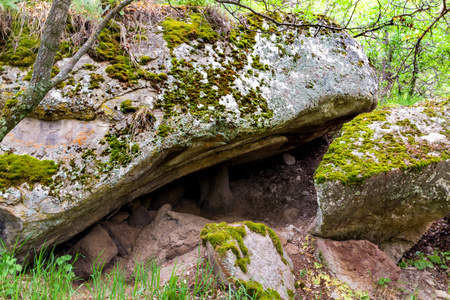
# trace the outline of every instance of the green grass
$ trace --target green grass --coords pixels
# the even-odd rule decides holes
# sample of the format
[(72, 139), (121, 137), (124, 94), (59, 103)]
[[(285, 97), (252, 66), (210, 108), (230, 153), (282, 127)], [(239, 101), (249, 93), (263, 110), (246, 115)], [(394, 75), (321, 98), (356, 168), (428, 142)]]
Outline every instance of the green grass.
[(127, 280), (120, 265), (116, 265), (109, 274), (102, 273), (102, 265), (94, 265), (91, 278), (79, 286), (74, 286), (73, 282), (77, 279), (74, 273), (73, 258), (69, 255), (56, 257), (52, 251), (48, 252), (44, 250), (35, 257), (33, 262), (25, 266), (19, 263), (15, 257), (14, 252), (0, 251), (0, 299), (53, 299), (57, 300), (64, 299), (96, 299), (100, 300), (107, 299), (158, 299), (162, 300), (177, 299), (252, 299), (242, 287), (236, 291), (222, 285), (218, 284), (211, 265), (203, 259), (198, 260), (195, 274), (188, 280), (184, 277), (177, 276), (177, 272), (182, 266), (175, 266), (168, 282), (162, 285), (160, 273), (162, 268), (154, 261), (136, 264), (132, 278)]
[(418, 102), (423, 100), (426, 99), (418, 95), (413, 95), (411, 96), (407, 93), (405, 93), (401, 95), (392, 95), (389, 98), (380, 100), (380, 105), (392, 104), (409, 105), (413, 105)]

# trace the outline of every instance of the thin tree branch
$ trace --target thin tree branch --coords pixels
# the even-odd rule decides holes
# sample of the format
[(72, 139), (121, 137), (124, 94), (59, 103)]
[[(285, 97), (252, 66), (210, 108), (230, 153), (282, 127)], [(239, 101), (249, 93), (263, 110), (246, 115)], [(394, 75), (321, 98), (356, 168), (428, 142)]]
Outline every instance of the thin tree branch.
[(76, 64), (79, 60), (92, 46), (97, 39), (101, 32), (106, 26), (113, 17), (118, 13), (126, 6), (135, 0), (125, 0), (118, 5), (108, 13), (100, 23), (97, 28), (93, 33), (85, 44), (75, 53), (73, 57), (71, 57), (67, 65), (61, 70), (59, 74), (54, 77), (51, 81), (53, 87), (66, 79)]

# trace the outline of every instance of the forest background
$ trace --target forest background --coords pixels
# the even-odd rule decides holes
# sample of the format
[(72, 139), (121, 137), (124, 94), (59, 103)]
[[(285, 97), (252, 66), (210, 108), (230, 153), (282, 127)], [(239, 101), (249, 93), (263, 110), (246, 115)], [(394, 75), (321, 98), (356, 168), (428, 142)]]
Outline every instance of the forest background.
[[(317, 23), (317, 16), (332, 19), (361, 43), (379, 79), (379, 100), (381, 104), (392, 102), (403, 104), (411, 104), (426, 98), (441, 97), (450, 97), (450, 10), (446, 0), (340, 0), (336, 1), (312, 0), (298, 2), (277, 0), (153, 0), (170, 5), (186, 5), (215, 6), (230, 18), (238, 20), (239, 13), (254, 12), (269, 15), (270, 12), (303, 12), (303, 22), (310, 23), (313, 28)], [(37, 13), (32, 9), (44, 5), (50, 6), (51, 0), (0, 0), (0, 56), (7, 40), (12, 35), (17, 34), (16, 47), (22, 32), (16, 32), (7, 26), (5, 21), (12, 18), (26, 24), (30, 24), (34, 31), (28, 33), (39, 38), (43, 30), (46, 17)], [(74, 276), (71, 265), (67, 263), (69, 256), (64, 256), (50, 261), (46, 269), (40, 267), (39, 260), (35, 263), (38, 267), (32, 270), (42, 270), (56, 279), (41, 279), (41, 273), (37, 274), (35, 282), (29, 290), (35, 295), (37, 290), (42, 287), (49, 288), (49, 284), (44, 286), (41, 282), (49, 282), (56, 288), (51, 290), (53, 294), (67, 295)], [(70, 15), (83, 19), (84, 24), (92, 31), (110, 11), (121, 2), (114, 0), (72, 0)], [(22, 268), (12, 254), (8, 255), (1, 254), (0, 262), (0, 296), (18, 294), (22, 292), (22, 273), (18, 273)], [(73, 36), (74, 44), (83, 45), (90, 35), (88, 31), (84, 36)], [(204, 293), (209, 293), (211, 282), (204, 282), (201, 287)], [(179, 293), (179, 287), (174, 287), (174, 290), (166, 289), (169, 300), (172, 292)], [(100, 277), (99, 271), (90, 284), (101, 284), (95, 279)], [(34, 45), (28, 50), (37, 54), (38, 47)], [(97, 292), (99, 299), (104, 299), (103, 294)], [(138, 291), (139, 286), (135, 285), (133, 293)], [(151, 2), (151, 0), (143, 0), (139, 2)], [(45, 290), (42, 295), (50, 293)], [(122, 277), (119, 282), (126, 281)], [(52, 267), (57, 265), (65, 268)]]
[[(270, 11), (301, 12), (308, 18), (318, 14), (332, 19), (351, 34), (362, 44), (379, 79), (380, 91), (379, 98), (381, 103), (392, 102), (411, 104), (425, 98), (438, 97), (446, 97), (450, 95), (450, 10), (446, 0), (339, 0), (335, 1), (319, 0), (309, 0), (296, 2), (291, 0), (160, 0), (161, 4), (178, 5), (221, 6), (221, 11), (227, 11), (230, 18), (252, 10), (263, 13)], [(72, 13), (84, 16), (90, 22), (98, 24), (107, 11), (121, 2), (114, 0), (73, 0), (71, 7)], [(24, 7), (50, 1), (22, 0), (0, 0), (0, 19), (8, 14), (20, 14), (25, 12)], [(0, 21), (0, 37), (6, 33)]]

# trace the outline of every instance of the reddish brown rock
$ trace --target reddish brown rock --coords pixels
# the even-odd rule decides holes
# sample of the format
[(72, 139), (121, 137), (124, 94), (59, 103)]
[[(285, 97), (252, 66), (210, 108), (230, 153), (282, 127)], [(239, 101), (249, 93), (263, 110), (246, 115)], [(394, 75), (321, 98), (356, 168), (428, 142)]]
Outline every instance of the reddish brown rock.
[(137, 227), (140, 228), (145, 226), (149, 224), (152, 220), (150, 213), (147, 210), (144, 206), (140, 205), (133, 210), (133, 211), (131, 215), (128, 220), (128, 224), (133, 227)]
[(350, 287), (362, 290), (371, 291), (374, 285), (381, 277), (390, 278), (393, 283), (400, 279), (401, 270), (389, 257), (374, 244), (366, 240), (335, 241), (330, 239), (318, 239), (317, 241), (319, 252), (319, 257), (327, 266), (334, 276), (343, 281), (347, 282)]
[(201, 217), (171, 211), (171, 206), (166, 204), (159, 209), (157, 215), (151, 223), (142, 229), (133, 246), (133, 249), (126, 259), (126, 263), (129, 273), (131, 273), (136, 264), (154, 259), (162, 263), (166, 262), (196, 249), (200, 242), (200, 230), (210, 221)]
[(80, 254), (75, 262), (75, 274), (82, 279), (87, 279), (91, 274), (94, 265), (101, 269), (106, 268), (111, 261), (117, 256), (118, 250), (114, 242), (109, 235), (108, 232), (99, 225), (96, 225), (88, 234), (74, 245), (71, 250), (71, 254)]
[(134, 242), (139, 234), (140, 230), (127, 224), (126, 222), (107, 222), (103, 225), (116, 245), (119, 255), (122, 256), (126, 255), (130, 252)]

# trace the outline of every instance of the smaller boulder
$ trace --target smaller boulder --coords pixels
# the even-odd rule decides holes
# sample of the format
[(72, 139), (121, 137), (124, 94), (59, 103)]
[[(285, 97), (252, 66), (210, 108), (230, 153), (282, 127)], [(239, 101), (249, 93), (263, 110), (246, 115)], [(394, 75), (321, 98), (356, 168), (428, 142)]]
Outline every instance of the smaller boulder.
[(93, 268), (105, 269), (118, 254), (118, 250), (114, 242), (106, 230), (99, 225), (96, 225), (90, 232), (73, 246), (70, 252), (75, 256), (76, 254), (80, 254), (74, 264), (76, 276), (82, 279), (87, 279), (92, 273)]
[(199, 244), (199, 235), (203, 227), (211, 221), (200, 217), (183, 213), (172, 212), (170, 204), (165, 204), (159, 209), (157, 214), (150, 224), (142, 228), (133, 245), (133, 249), (126, 258), (127, 276), (131, 275), (136, 264), (148, 261), (154, 259), (159, 263), (164, 263), (181, 256), (197, 248)]
[(207, 224), (201, 232), (201, 238), (209, 259), (214, 266), (214, 271), (223, 284), (236, 287), (240, 285), (244, 286), (250, 296), (258, 296), (262, 299), (291, 299), (294, 294), (294, 278), (292, 270), (292, 262), (283, 250), (280, 240), (274, 231), (263, 224), (248, 221), (241, 223), (227, 224), (223, 222), (219, 224)]
[(358, 240), (336, 241), (329, 239), (317, 239), (319, 253), (319, 257), (322, 261), (324, 265), (326, 265), (336, 278), (346, 282), (352, 288), (367, 291), (372, 291), (374, 286), (377, 284), (380, 278), (388, 278), (393, 282), (399, 280), (401, 273), (401, 269), (382, 251), (374, 244), (366, 240)]
[(141, 228), (149, 224), (152, 220), (150, 213), (147, 210), (144, 206), (140, 205), (139, 204), (133, 211), (128, 220), (128, 224), (133, 227)]
[(131, 250), (136, 239), (139, 234), (140, 230), (127, 224), (126, 222), (105, 222), (103, 225), (115, 243), (118, 250), (118, 254), (121, 256), (127, 255)]
[(295, 164), (296, 160), (294, 156), (293, 156), (288, 153), (284, 153), (283, 156), (283, 162), (287, 165), (291, 165)]

